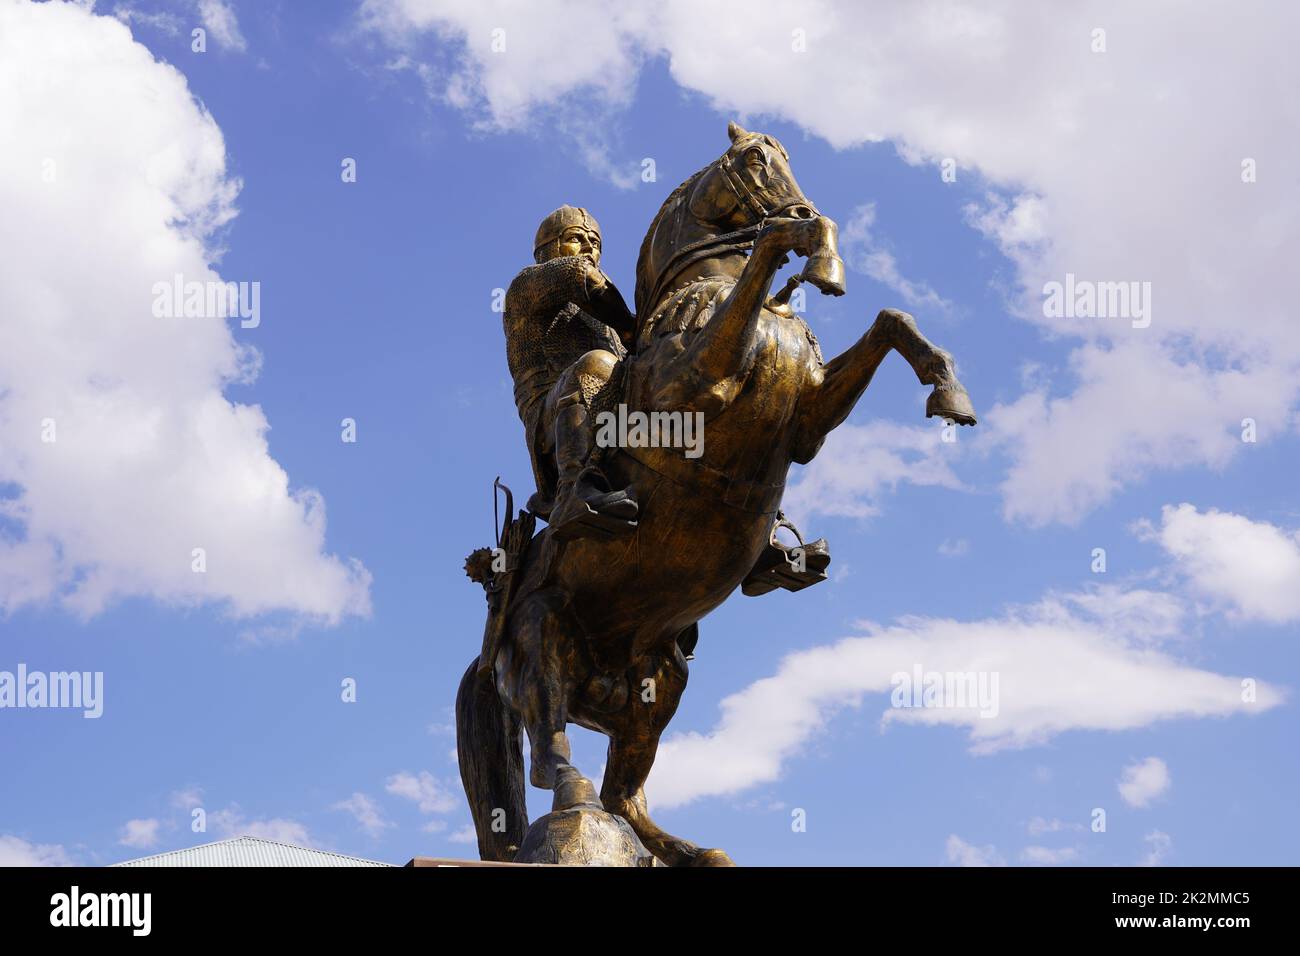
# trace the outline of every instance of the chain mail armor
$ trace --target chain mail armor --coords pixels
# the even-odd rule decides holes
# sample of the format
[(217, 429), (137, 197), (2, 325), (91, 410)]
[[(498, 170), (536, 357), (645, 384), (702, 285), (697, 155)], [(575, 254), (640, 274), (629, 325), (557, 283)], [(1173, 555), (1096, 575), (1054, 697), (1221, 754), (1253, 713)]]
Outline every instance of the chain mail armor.
[[(593, 291), (592, 273), (595, 267), (581, 257), (560, 257), (523, 268), (507, 290), (503, 319), (508, 365), (515, 384), (515, 402), (524, 427), (538, 491), (545, 499), (553, 496), (556, 479), (555, 468), (549, 457), (553, 437), (543, 420), (547, 396), (579, 357), (594, 349), (602, 349), (621, 359), (627, 354), (615, 331), (586, 310), (612, 315), (614, 321), (630, 323), (631, 316), (612, 284)], [(621, 363), (616, 374), (607, 384), (586, 376), (572, 375), (573, 382), (564, 382), (566, 393), (578, 391), (580, 401), (595, 412), (614, 406), (621, 391)]]

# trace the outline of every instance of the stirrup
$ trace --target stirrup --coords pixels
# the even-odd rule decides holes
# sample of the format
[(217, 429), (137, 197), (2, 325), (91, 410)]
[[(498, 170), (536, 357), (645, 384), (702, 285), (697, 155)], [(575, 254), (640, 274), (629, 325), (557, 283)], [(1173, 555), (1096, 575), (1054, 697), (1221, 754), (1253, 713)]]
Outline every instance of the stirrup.
[[(742, 593), (748, 596), (759, 596), (780, 588), (793, 592), (798, 591), (827, 579), (826, 569), (831, 561), (828, 546), (824, 537), (806, 545), (799, 530), (779, 511), (777, 519), (773, 524), (768, 543), (753, 567), (742, 583)], [(783, 527), (789, 529), (800, 543), (794, 547), (787, 547), (778, 540), (777, 531)]]

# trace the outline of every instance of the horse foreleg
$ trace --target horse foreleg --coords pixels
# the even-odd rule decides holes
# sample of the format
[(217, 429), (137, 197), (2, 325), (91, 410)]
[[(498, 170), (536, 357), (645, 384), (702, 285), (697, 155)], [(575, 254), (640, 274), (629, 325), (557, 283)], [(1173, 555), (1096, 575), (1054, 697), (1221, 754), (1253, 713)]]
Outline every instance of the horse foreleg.
[(954, 360), (949, 353), (931, 343), (919, 330), (912, 316), (899, 310), (886, 309), (880, 312), (875, 324), (883, 324), (891, 340), (891, 345), (912, 367), (920, 382), (935, 387), (927, 400), (926, 417), (938, 416), (963, 425), (976, 425), (975, 413), (966, 390), (957, 378)]
[(795, 448), (794, 461), (805, 463), (815, 455), (826, 435), (846, 419), (871, 381), (875, 372), (889, 351), (897, 351), (910, 365), (921, 383), (934, 386), (926, 407), (926, 417), (938, 416), (965, 425), (974, 425), (976, 421), (974, 410), (964, 386), (959, 381), (952, 356), (934, 345), (920, 333), (912, 316), (899, 310), (885, 309), (880, 312), (870, 329), (854, 345), (824, 366), (822, 377), (810, 385), (807, 394), (801, 398), (801, 420)]
[(744, 376), (755, 357), (756, 329), (775, 276), (789, 252), (810, 256), (828, 229), (823, 221), (816, 218), (782, 218), (768, 223), (755, 242), (753, 249), (727, 298), (704, 326), (694, 335), (682, 356), (676, 360), (650, 402), (656, 408), (696, 409), (711, 415), (726, 406), (742, 388)]
[(530, 741), (530, 781), (534, 786), (555, 791), (553, 809), (558, 810), (581, 804), (596, 804), (595, 787), (570, 763), (571, 750), (566, 731), (569, 704), (573, 689), (573, 636), (577, 629), (566, 617), (561, 599), (543, 592), (532, 596), (515, 611), (515, 639), (502, 656), (509, 682), (508, 693), (519, 714)]

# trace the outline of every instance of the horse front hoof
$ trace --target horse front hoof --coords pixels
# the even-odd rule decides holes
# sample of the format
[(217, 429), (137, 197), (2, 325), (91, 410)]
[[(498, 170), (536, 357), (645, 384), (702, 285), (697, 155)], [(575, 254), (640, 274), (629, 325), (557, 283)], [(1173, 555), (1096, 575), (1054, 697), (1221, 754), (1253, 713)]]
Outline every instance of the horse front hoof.
[(704, 849), (690, 862), (689, 867), (737, 867), (727, 853), (719, 849)]
[(575, 768), (568, 766), (561, 769), (558, 773), (554, 790), (552, 811), (556, 812), (583, 807), (603, 810), (603, 806), (592, 782), (583, 776)]
[(960, 384), (936, 385), (926, 402), (926, 417), (938, 417), (951, 420), (961, 425), (973, 425), (977, 423), (973, 405), (966, 390)]

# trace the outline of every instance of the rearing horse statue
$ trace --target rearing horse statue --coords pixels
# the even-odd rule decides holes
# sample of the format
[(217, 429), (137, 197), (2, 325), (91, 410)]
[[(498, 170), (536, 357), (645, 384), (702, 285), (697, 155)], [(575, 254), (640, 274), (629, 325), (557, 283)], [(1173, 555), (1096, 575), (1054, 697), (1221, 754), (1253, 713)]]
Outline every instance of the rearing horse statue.
[(636, 530), (620, 536), (553, 541), (549, 529), (528, 540), (511, 589), (496, 650), (491, 659), (472, 662), (456, 695), (458, 758), (483, 860), (512, 861), (528, 828), (520, 727), (528, 733), (532, 785), (554, 791), (554, 810), (597, 803), (594, 786), (572, 765), (566, 726), (571, 722), (609, 736), (608, 759), (598, 800), (606, 812), (625, 818), (649, 852), (668, 865), (727, 865), (729, 857), (663, 831), (649, 815), (644, 787), (659, 745), (687, 683), (688, 663), (677, 639), (735, 591), (769, 542), (791, 462), (809, 463), (830, 431), (847, 418), (888, 351), (898, 351), (925, 385), (934, 386), (925, 413), (973, 426), (975, 413), (948, 354), (929, 343), (906, 312), (883, 310), (856, 344), (827, 363), (810, 328), (783, 300), (793, 286), (772, 298), (770, 284), (791, 253), (807, 259), (801, 278), (828, 294), (843, 295), (844, 269), (836, 248), (836, 226), (803, 194), (791, 171), (787, 152), (775, 138), (729, 124), (729, 150), (673, 191), (650, 226), (637, 263), (635, 347), (624, 361), (624, 402), (631, 411), (702, 413), (706, 438), (701, 458), (687, 459), (678, 448), (610, 448), (603, 466), (612, 487), (627, 488), (640, 507)]

